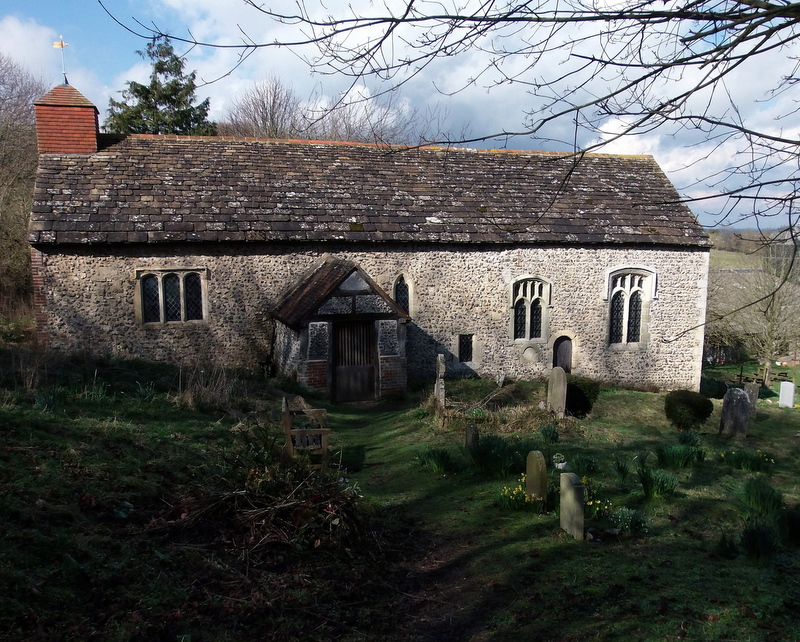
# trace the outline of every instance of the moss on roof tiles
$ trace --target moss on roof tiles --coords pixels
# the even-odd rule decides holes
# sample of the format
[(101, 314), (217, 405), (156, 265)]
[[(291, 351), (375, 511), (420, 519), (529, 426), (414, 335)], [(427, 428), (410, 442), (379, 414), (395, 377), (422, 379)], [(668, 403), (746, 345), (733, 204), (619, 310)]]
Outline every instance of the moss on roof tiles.
[[(585, 155), (578, 161), (571, 155), (538, 152), (428, 148), (397, 149), (384, 146), (170, 136), (133, 136), (110, 142), (98, 154), (79, 156), (41, 155), (29, 238), (32, 243), (117, 243), (124, 232), (146, 232), (148, 242), (259, 240), (375, 241), (489, 243), (651, 244), (709, 247), (708, 237), (653, 159), (648, 156)], [(83, 234), (67, 224), (87, 220), (97, 223)], [(46, 225), (59, 223), (70, 235), (47, 234)], [(163, 222), (168, 219), (174, 228), (164, 233)], [(221, 224), (212, 230), (209, 220)], [(261, 234), (244, 234), (257, 229)]]

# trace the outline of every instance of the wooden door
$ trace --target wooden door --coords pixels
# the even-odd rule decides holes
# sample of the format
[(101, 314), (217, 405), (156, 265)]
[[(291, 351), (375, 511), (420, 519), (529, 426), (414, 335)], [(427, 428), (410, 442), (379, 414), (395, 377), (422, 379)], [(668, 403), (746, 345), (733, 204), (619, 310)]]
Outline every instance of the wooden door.
[(348, 321), (334, 324), (333, 365), (333, 395), (335, 400), (340, 402), (370, 400), (375, 398), (375, 382), (377, 346), (374, 321)]
[(561, 336), (554, 342), (553, 351), (553, 367), (561, 367), (565, 373), (570, 373), (572, 365), (572, 342), (570, 338), (565, 336)]

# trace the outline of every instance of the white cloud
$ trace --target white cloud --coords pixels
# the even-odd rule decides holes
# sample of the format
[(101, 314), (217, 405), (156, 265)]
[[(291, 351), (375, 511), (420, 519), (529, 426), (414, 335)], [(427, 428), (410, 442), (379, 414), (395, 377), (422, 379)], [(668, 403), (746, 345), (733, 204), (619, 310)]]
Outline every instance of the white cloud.
[(55, 84), (62, 79), (57, 72), (61, 69), (59, 51), (52, 47), (53, 42), (58, 39), (59, 35), (54, 29), (39, 24), (33, 19), (24, 20), (8, 15), (0, 19), (0, 51), (9, 56), (34, 76), (41, 79), (48, 84)]

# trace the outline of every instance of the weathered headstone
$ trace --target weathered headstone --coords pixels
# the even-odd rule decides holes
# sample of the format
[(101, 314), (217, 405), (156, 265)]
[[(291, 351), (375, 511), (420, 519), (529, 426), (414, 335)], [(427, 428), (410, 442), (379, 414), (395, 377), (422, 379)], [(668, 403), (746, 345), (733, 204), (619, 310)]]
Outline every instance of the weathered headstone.
[(465, 433), (465, 450), (468, 456), (471, 460), (473, 451), (479, 446), (479, 430), (476, 424), (471, 424), (467, 426)]
[(437, 360), (436, 369), (437, 377), (435, 382), (434, 393), (435, 411), (438, 417), (444, 414), (445, 406), (445, 391), (444, 376), (446, 371), (445, 356), (442, 354), (437, 354)]
[(780, 386), (779, 407), (787, 407), (791, 408), (794, 407), (795, 385), (793, 382), (783, 381)]
[(580, 478), (574, 473), (569, 472), (560, 474), (560, 526), (574, 538), (580, 540), (584, 540), (584, 487)]
[(719, 434), (724, 437), (729, 438), (743, 438), (747, 436), (747, 428), (750, 412), (750, 402), (747, 394), (744, 390), (737, 388), (731, 388), (726, 393), (723, 399), (722, 415), (721, 416)]
[(441, 379), (444, 378), (446, 371), (446, 363), (444, 354), (439, 353), (437, 356), (437, 360), (436, 369), (437, 379)]
[(547, 397), (548, 410), (555, 413), (560, 416), (564, 416), (566, 405), (567, 382), (565, 371), (560, 367), (554, 367), (551, 372), (548, 384)]
[(756, 413), (759, 393), (760, 388), (760, 384), (756, 382), (750, 382), (745, 384), (745, 388), (744, 389), (748, 397), (750, 404), (750, 409), (749, 413), (750, 417), (754, 417)]
[(537, 498), (546, 499), (548, 482), (546, 464), (543, 454), (539, 451), (530, 451), (527, 457), (526, 464), (526, 493)]

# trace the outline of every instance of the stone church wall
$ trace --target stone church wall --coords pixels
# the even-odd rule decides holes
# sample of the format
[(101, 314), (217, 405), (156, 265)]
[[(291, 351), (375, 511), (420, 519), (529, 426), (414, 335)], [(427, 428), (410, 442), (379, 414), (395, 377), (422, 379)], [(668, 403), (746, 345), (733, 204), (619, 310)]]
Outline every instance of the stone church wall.
[[(409, 285), (411, 322), (407, 329), (408, 378), (432, 378), (436, 353), (446, 354), (449, 375), (528, 378), (544, 377), (552, 365), (552, 344), (559, 336), (571, 337), (573, 372), (625, 385), (666, 389), (699, 387), (708, 265), (708, 250), (629, 248), (505, 247), (474, 249), (458, 246), (399, 245), (368, 251), (351, 243), (324, 247), (333, 256), (354, 261), (390, 294), (400, 274)], [(267, 363), (290, 364), (296, 357), (297, 344), (287, 336), (274, 341), (275, 325), (269, 314), (295, 280), (324, 256), (317, 245), (262, 245), (186, 244), (178, 246), (158, 245), (69, 249), (34, 255), (39, 291), (41, 329), (53, 348), (186, 363), (209, 363), (254, 368)], [(206, 319), (199, 321), (142, 324), (138, 309), (137, 278), (147, 270), (202, 269)], [(655, 274), (654, 295), (648, 305), (646, 346), (631, 348), (608, 345), (610, 271), (624, 267), (645, 268)], [(540, 343), (512, 340), (511, 283), (525, 275), (549, 282), (551, 302), (545, 310), (548, 333)], [(459, 335), (472, 335), (472, 361), (459, 362)]]

